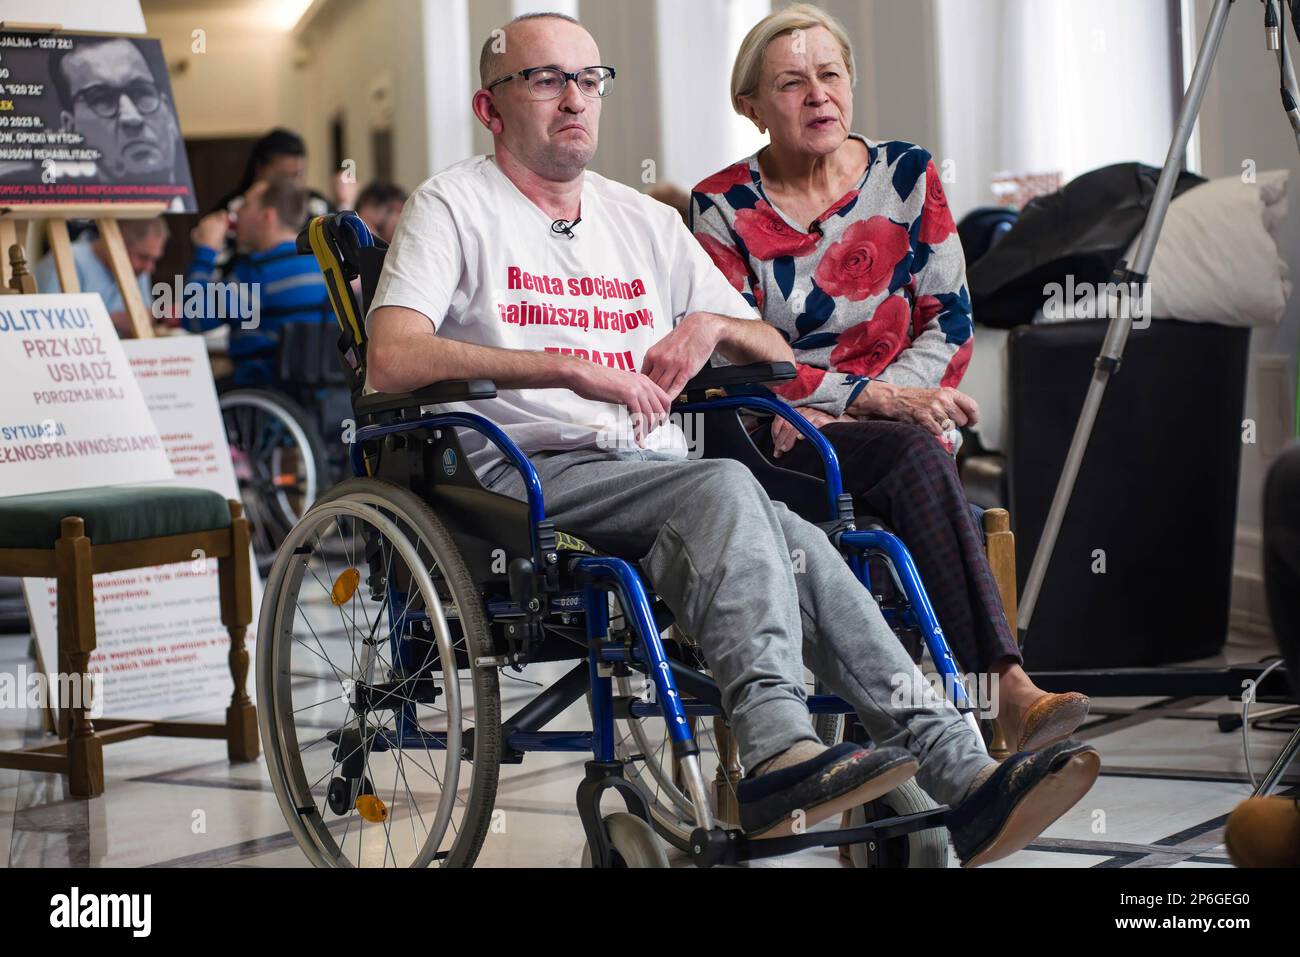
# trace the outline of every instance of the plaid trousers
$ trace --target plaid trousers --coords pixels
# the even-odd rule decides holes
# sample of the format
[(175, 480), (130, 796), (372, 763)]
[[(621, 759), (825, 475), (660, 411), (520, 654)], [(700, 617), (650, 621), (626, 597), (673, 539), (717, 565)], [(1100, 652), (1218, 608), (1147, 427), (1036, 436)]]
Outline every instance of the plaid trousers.
[[(952, 457), (932, 434), (916, 425), (885, 420), (872, 420), (849, 423), (829, 423), (821, 431), (837, 452), (845, 491), (853, 495), (858, 512), (876, 516), (906, 543), (937, 616), (962, 669), (984, 672), (1004, 657), (1022, 663), (1020, 651), (1008, 623), (984, 549), (983, 536), (974, 519)], [(773, 463), (819, 477), (823, 474), (820, 457), (807, 441), (800, 441)], [(825, 504), (819, 501), (786, 502), (796, 513), (821, 519)], [(772, 459), (770, 422), (766, 422), (752, 434), (762, 453)]]

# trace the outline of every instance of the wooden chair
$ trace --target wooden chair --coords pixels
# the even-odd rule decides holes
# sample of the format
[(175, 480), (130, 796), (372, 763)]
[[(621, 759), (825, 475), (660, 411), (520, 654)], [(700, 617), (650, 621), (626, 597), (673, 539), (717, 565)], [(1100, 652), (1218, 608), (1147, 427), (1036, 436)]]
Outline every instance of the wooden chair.
[[(983, 516), (986, 556), (999, 591), (1010, 631), (1013, 636), (1019, 636), (1017, 624), (1017, 583), (1014, 534), (1010, 530), (1009, 513), (1005, 508), (985, 509)], [(995, 721), (993, 738), (989, 747), (990, 756), (998, 760), (1004, 760), (1010, 756), (1010, 750), (999, 727)]]
[[(57, 579), (58, 673), (76, 678), (84, 690), (89, 659), (96, 646), (92, 575), (100, 573), (193, 561), (196, 554), (218, 559), (221, 621), (230, 635), (229, 665), (234, 687), (224, 724), (99, 718), (92, 722), (85, 693), (60, 704), (59, 741), (0, 753), (0, 767), (68, 774), (71, 795), (91, 798), (104, 792), (103, 744), (150, 735), (226, 740), (230, 761), (252, 761), (260, 754), (256, 710), (245, 689), (250, 660), (244, 641), (251, 615), (251, 576), (248, 526), (240, 503), (202, 489), (139, 486), (95, 488), (0, 498), (0, 575)], [(60, 690), (71, 682), (59, 681)]]

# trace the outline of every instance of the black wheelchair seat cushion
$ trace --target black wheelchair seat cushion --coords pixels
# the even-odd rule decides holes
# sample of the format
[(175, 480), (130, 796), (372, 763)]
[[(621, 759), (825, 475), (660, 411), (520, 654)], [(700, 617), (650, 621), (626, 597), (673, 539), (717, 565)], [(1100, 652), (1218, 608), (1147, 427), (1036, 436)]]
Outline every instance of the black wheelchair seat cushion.
[[(528, 507), (525, 502), (477, 487), (436, 482), (424, 490), (428, 502), (453, 536), (475, 580), (479, 583), (506, 578), (497, 556), (502, 552), (511, 559), (531, 556)], [(557, 550), (593, 554), (600, 553), (581, 537), (566, 531), (555, 530)]]

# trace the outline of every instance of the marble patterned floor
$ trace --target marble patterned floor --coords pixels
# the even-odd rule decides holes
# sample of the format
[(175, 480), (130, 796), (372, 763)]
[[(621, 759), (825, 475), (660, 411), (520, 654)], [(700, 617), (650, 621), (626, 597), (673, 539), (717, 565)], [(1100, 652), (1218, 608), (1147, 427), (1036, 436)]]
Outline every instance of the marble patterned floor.
[[(106, 793), (90, 802), (68, 797), (60, 776), (0, 769), (0, 862), (13, 867), (71, 866), (286, 867), (308, 866), (282, 819), (262, 762), (229, 765), (222, 741), (144, 738), (105, 747)], [(1240, 732), (1220, 733), (1216, 715), (1241, 709), (1226, 699), (1099, 699), (1081, 737), (1098, 746), (1103, 756), (1103, 775), (1088, 796), (1028, 848), (995, 867), (1230, 867), (1222, 843), (1222, 826), (1229, 811), (1250, 792)], [(500, 823), (488, 836), (477, 866), (579, 867), (585, 842), (573, 801), (584, 758), (577, 754), (530, 754), (523, 765), (504, 765), (497, 801)], [(13, 709), (0, 711), (0, 747), (19, 746), (39, 738), (39, 714)], [(1286, 739), (1286, 731), (1257, 728), (1251, 732), (1251, 757), (1256, 775), (1263, 773)], [(848, 867), (834, 849), (814, 850), (749, 866)], [(1272, 650), (1266, 639), (1233, 636), (1221, 658), (1203, 664), (1257, 660)], [(0, 636), (0, 672), (32, 667), (25, 636)], [(508, 714), (536, 692), (530, 684), (502, 680), (504, 711)], [(559, 717), (552, 727), (589, 728), (582, 700)], [(537, 665), (524, 672), (533, 681), (553, 681), (568, 665)], [(1282, 787), (1292, 791), (1300, 780), (1300, 769), (1292, 769)], [(670, 862), (686, 867), (684, 856), (670, 850)]]

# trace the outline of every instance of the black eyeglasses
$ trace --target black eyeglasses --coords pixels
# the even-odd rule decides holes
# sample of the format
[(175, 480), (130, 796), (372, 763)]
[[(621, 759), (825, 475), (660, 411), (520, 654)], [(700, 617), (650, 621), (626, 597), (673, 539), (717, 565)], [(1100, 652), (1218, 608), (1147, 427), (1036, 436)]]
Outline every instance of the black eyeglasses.
[(488, 90), (517, 77), (525, 79), (532, 98), (540, 100), (549, 100), (560, 96), (569, 80), (574, 81), (582, 94), (591, 98), (601, 98), (609, 95), (616, 72), (611, 66), (594, 66), (570, 73), (551, 67), (537, 67), (525, 69), (498, 79), (487, 86)]
[(98, 116), (105, 119), (112, 119), (119, 115), (123, 93), (129, 97), (139, 112), (143, 114), (149, 114), (157, 110), (161, 102), (161, 93), (153, 82), (142, 80), (135, 80), (123, 87), (104, 84), (96, 84), (83, 88), (74, 95), (73, 100), (82, 100)]

